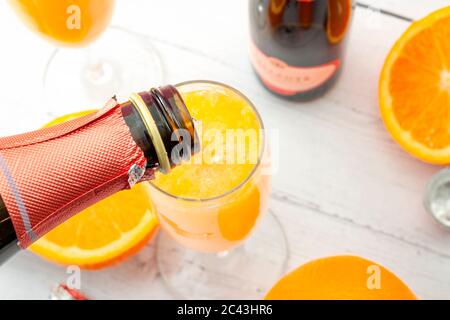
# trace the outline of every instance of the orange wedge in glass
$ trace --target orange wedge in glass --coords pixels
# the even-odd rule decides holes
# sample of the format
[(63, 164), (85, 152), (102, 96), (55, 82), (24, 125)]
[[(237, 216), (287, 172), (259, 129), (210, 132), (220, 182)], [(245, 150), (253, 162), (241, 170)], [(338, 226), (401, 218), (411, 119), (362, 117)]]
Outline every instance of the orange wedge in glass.
[[(76, 265), (86, 269), (97, 269), (115, 264), (136, 252), (148, 242), (155, 233), (159, 224), (153, 209), (148, 190), (150, 186), (146, 183), (136, 184), (132, 189), (119, 192), (97, 203), (71, 218), (45, 235), (30, 247), (31, 251), (55, 263), (66, 265)], [(63, 122), (90, 112), (81, 112), (59, 118), (46, 125), (48, 126)]]
[(407, 152), (424, 161), (436, 164), (450, 164), (450, 6), (439, 10), (424, 18), (413, 23), (395, 44), (388, 56), (382, 70), (379, 85), (379, 101), (382, 118), (388, 130), (396, 142), (400, 144)]

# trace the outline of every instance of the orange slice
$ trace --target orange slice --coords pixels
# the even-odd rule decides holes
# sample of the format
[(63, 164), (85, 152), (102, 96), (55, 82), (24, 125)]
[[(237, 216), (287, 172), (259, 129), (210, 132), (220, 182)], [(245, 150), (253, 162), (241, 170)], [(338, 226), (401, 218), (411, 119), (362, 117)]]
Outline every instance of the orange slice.
[(270, 290), (264, 299), (273, 300), (388, 300), (412, 300), (416, 299), (414, 293), (395, 275), (380, 265), (365, 259), (353, 256), (336, 256), (314, 260), (298, 268), (284, 277)]
[(382, 118), (388, 130), (396, 142), (400, 144), (405, 150), (421, 160), (436, 164), (450, 164), (450, 17), (450, 6), (435, 12), (421, 20), (413, 23), (395, 44), (386, 60), (380, 77), (379, 90), (379, 101)]
[(347, 32), (350, 22), (351, 13), (352, 7), (351, 0), (328, 0), (328, 12), (327, 33), (329, 41), (334, 44), (339, 43), (344, 37)]
[[(150, 186), (146, 183), (136, 184), (131, 190), (122, 191), (93, 205), (65, 222), (45, 235), (30, 247), (31, 251), (55, 263), (66, 265), (76, 265), (88, 269), (97, 269), (115, 264), (136, 252), (151, 239), (158, 227), (158, 221), (153, 209), (149, 194)], [(86, 114), (90, 112), (82, 112), (58, 118), (45, 126), (48, 126), (63, 122)]]

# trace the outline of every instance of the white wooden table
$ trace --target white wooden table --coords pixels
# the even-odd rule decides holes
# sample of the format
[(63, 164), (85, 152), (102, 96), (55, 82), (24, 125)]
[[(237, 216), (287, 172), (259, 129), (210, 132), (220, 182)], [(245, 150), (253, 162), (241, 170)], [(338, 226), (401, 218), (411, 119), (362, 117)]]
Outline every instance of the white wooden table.
[[(393, 43), (408, 26), (409, 22), (383, 14), (379, 15), (361, 8), (356, 9), (343, 75), (336, 86), (324, 98), (305, 104), (301, 104), (278, 99), (261, 87), (251, 70), (247, 55), (247, 0), (205, 0), (177, 1), (119, 0), (113, 23), (146, 34), (164, 57), (168, 84), (191, 79), (211, 79), (227, 83), (242, 90), (258, 106), (267, 127), (280, 130), (280, 166), (273, 182), (272, 206), (283, 224), (290, 247), (289, 269), (293, 268), (311, 259), (343, 253), (361, 255), (385, 265), (405, 280), (421, 299), (450, 299), (450, 232), (442, 229), (424, 212), (422, 198), (426, 183), (441, 167), (424, 164), (405, 153), (391, 140), (380, 119), (377, 100), (377, 83), (383, 61)], [(0, 31), (2, 42), (0, 54), (0, 135), (36, 128), (44, 122), (42, 94), (42, 73), (53, 47), (23, 27), (4, 2), (0, 2)], [(82, 273), (82, 290), (96, 298), (124, 298), (165, 299), (171, 297), (157, 273), (153, 246), (149, 245), (141, 253), (119, 266), (102, 271)], [(22, 252), (0, 268), (0, 299), (27, 298), (46, 299), (51, 285), (66, 279), (65, 269), (46, 262), (28, 252)], [(415, 19), (449, 3), (445, 0), (366, 0), (362, 2)], [(17, 119), (20, 113), (27, 114), (26, 119)]]

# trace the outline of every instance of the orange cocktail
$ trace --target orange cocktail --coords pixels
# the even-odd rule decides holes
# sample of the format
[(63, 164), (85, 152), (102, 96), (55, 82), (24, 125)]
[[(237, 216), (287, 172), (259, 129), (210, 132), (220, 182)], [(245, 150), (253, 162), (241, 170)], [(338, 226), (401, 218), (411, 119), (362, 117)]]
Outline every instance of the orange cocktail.
[(60, 45), (69, 46), (85, 46), (94, 40), (103, 32), (110, 22), (114, 8), (115, 0), (39, 0), (35, 1), (25, 0), (8, 0), (18, 14), (31, 28), (50, 40), (55, 41)]
[(152, 184), (151, 195), (162, 226), (173, 238), (183, 245), (198, 250), (212, 252), (226, 251), (242, 242), (253, 230), (259, 218), (267, 210), (267, 202), (270, 189), (270, 177), (262, 174), (261, 163), (265, 154), (265, 140), (261, 119), (252, 104), (240, 92), (221, 84), (210, 82), (190, 82), (177, 86), (191, 114), (201, 125), (197, 127), (201, 142), (201, 152), (197, 154), (186, 163), (173, 169), (169, 175), (158, 175)]
[(125, 100), (128, 94), (139, 88), (145, 88), (154, 83), (160, 83), (163, 73), (160, 58), (144, 36), (130, 31), (122, 27), (109, 26), (115, 9), (116, 0), (8, 0), (13, 10), (31, 30), (57, 46), (55, 50), (51, 55), (44, 71), (43, 80), (46, 112), (53, 116), (75, 113), (82, 106), (86, 108), (96, 107), (105, 103), (105, 97), (117, 96), (120, 100)]

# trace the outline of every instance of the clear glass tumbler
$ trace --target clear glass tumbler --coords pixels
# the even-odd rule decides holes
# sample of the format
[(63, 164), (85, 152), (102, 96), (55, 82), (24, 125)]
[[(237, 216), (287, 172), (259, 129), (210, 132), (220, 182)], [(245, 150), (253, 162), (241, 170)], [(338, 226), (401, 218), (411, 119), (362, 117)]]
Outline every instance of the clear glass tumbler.
[[(172, 194), (169, 190), (163, 190), (158, 184), (158, 176), (155, 183), (151, 183), (151, 197), (160, 220), (163, 231), (159, 238), (157, 255), (160, 271), (168, 287), (178, 298), (199, 299), (228, 299), (237, 298), (255, 299), (260, 298), (283, 273), (287, 256), (287, 248), (284, 234), (277, 219), (271, 214), (267, 216), (271, 185), (271, 176), (265, 172), (265, 166), (268, 162), (269, 154), (263, 123), (254, 105), (239, 91), (223, 84), (209, 81), (195, 81), (176, 85), (195, 119), (197, 113), (191, 109), (193, 103), (200, 106), (202, 94), (219, 93), (217, 98), (218, 104), (224, 96), (231, 96), (231, 100), (246, 106), (241, 110), (230, 107), (230, 112), (222, 113), (224, 117), (236, 117), (236, 125), (248, 118), (257, 119), (256, 124), (260, 139), (260, 146), (257, 160), (241, 179), (239, 184), (213, 197), (186, 197)], [(188, 181), (194, 189), (209, 179), (207, 183), (212, 188), (219, 184), (226, 184), (233, 174), (243, 174), (237, 169), (218, 174), (211, 172), (211, 176), (201, 178), (197, 181)], [(203, 110), (199, 113), (214, 118), (214, 126), (223, 128), (220, 112), (214, 111), (215, 103), (204, 106), (212, 110)], [(171, 184), (184, 183), (186, 179), (196, 180), (195, 176), (188, 177), (178, 174), (178, 178), (171, 174), (167, 176)], [(195, 162), (196, 154), (191, 163), (180, 166), (198, 166), (196, 170), (212, 170), (209, 166)], [(230, 170), (231, 166), (223, 165), (220, 170)], [(193, 94), (198, 96), (194, 103), (189, 97)], [(206, 132), (204, 129), (200, 140), (205, 141)], [(207, 128), (206, 120), (197, 118)]]

